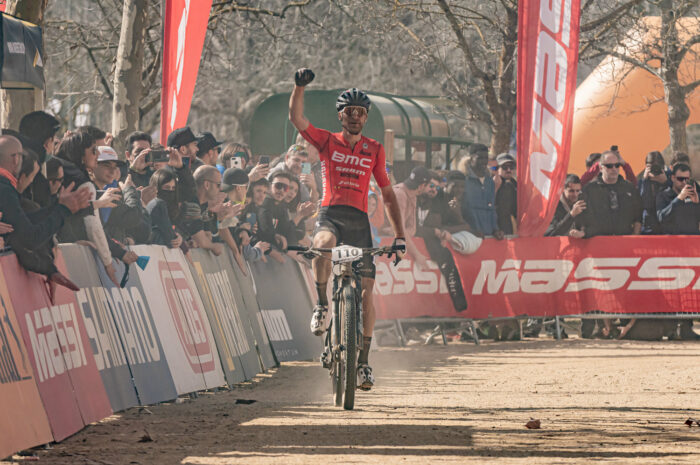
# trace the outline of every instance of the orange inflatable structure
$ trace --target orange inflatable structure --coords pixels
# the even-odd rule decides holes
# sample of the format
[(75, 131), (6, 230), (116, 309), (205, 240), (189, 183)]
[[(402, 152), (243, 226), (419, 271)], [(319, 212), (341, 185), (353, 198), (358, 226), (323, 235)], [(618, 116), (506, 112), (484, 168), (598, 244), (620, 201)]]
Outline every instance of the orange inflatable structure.
[[(585, 159), (591, 152), (601, 152), (613, 145), (618, 145), (625, 160), (638, 172), (643, 169), (646, 154), (653, 150), (662, 151), (668, 163), (669, 159), (668, 148), (670, 144), (669, 129), (667, 118), (667, 105), (663, 100), (664, 92), (661, 80), (644, 70), (632, 67), (620, 59), (608, 57), (599, 65), (577, 89), (575, 104), (569, 172), (580, 174), (585, 171)], [(691, 111), (688, 121), (688, 149), (695, 172), (700, 172), (700, 125), (700, 90), (699, 86), (685, 99)], [(683, 86), (700, 78), (700, 44), (696, 44), (686, 56), (679, 71), (680, 82)], [(687, 40), (689, 36), (700, 32), (700, 21), (694, 17), (680, 22), (679, 33), (681, 41)], [(645, 20), (650, 30), (660, 27), (659, 17)]]

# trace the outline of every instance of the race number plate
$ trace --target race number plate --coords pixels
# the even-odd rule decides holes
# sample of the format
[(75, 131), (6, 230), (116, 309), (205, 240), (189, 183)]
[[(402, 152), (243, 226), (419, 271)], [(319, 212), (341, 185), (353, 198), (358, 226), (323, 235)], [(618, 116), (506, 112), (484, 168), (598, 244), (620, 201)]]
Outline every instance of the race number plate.
[(340, 263), (353, 262), (362, 259), (362, 250), (363, 249), (347, 245), (342, 245), (332, 248), (332, 259), (333, 263)]

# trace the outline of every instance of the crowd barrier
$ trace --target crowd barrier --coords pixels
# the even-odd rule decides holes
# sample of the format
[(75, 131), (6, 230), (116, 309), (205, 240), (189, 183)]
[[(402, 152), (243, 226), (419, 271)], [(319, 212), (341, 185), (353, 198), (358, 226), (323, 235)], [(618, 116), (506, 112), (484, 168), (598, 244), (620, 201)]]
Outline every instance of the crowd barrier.
[[(242, 382), (277, 364), (278, 360), (307, 360), (319, 354), (320, 344), (307, 330), (312, 298), (297, 261), (288, 260), (283, 265), (272, 260), (242, 270), (230, 253), (216, 257), (205, 251), (194, 249), (189, 260), (179, 251), (159, 246), (135, 246), (130, 249), (150, 259), (144, 270), (131, 264), (125, 288), (116, 287), (108, 278), (99, 259), (89, 247), (72, 244), (60, 245), (56, 260), (58, 268), (82, 288), (76, 294), (59, 286), (52, 305), (43, 277), (23, 270), (12, 253), (0, 256), (0, 406), (0, 459), (18, 450), (66, 438), (89, 424), (130, 407), (171, 400), (182, 394)], [(126, 266), (115, 262), (117, 276), (122, 277)]]
[[(468, 310), (456, 312), (448, 295), (443, 277), (434, 263), (429, 262), (429, 269), (419, 270), (410, 259), (403, 260), (396, 268), (385, 258), (377, 258), (377, 272), (374, 293), (378, 319), (392, 320), (422, 317), (482, 319), (523, 316), (542, 317), (573, 315), (600, 311), (612, 314), (630, 314), (669, 313), (691, 315), (700, 313), (700, 242), (696, 236), (631, 236), (627, 237), (597, 237), (589, 239), (571, 239), (567, 237), (519, 238), (504, 240), (486, 239), (474, 254), (465, 255), (452, 251), (468, 304)], [(423, 240), (416, 238), (417, 246), (425, 252)]]

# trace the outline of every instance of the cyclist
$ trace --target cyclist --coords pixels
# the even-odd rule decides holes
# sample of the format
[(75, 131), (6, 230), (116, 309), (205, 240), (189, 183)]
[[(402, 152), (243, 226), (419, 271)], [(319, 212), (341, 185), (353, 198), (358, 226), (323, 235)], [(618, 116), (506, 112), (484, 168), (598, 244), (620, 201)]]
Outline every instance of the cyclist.
[[(385, 152), (381, 143), (361, 135), (371, 104), (370, 100), (364, 92), (354, 87), (341, 93), (336, 102), (336, 108), (343, 132), (333, 133), (313, 126), (304, 115), (304, 88), (316, 77), (309, 68), (301, 68), (295, 74), (295, 85), (290, 98), (289, 119), (304, 138), (319, 151), (322, 168), (323, 197), (313, 238), (313, 248), (331, 248), (341, 243), (357, 247), (373, 247), (371, 228), (367, 214), (368, 190), (372, 174), (380, 189), (395, 236), (393, 245), (406, 245), (400, 211), (386, 171)], [(374, 383), (374, 378), (368, 360), (375, 318), (372, 294), (374, 284), (375, 268), (372, 257), (366, 256), (360, 264), (359, 273), (362, 278), (363, 337), (361, 352), (358, 358), (357, 385), (360, 389), (370, 390)], [(313, 260), (312, 266), (318, 294), (318, 303), (314, 308), (310, 327), (314, 335), (322, 335), (329, 325), (327, 292), (327, 285), (331, 270), (330, 259), (320, 257)], [(403, 257), (402, 253), (397, 255), (397, 260)]]

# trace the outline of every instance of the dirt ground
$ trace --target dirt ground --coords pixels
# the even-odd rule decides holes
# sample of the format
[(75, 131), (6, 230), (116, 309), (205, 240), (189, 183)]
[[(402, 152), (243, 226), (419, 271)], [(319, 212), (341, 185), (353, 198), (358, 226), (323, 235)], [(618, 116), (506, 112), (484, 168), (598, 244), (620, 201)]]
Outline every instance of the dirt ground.
[[(332, 407), (327, 372), (315, 363), (290, 363), (228, 392), (208, 393), (183, 403), (152, 406), (146, 410), (132, 409), (92, 426), (48, 450), (37, 451), (40, 464), (277, 464), (340, 463), (424, 464), (428, 463), (563, 464), (617, 463), (622, 464), (697, 463), (700, 458), (700, 427), (683, 424), (690, 417), (700, 419), (700, 343), (678, 342), (661, 343), (541, 339), (521, 342), (484, 343), (481, 347), (466, 343), (374, 350), (371, 360), (377, 377), (377, 386), (371, 393), (359, 393), (355, 411), (348, 412)], [(529, 419), (539, 419), (543, 428), (528, 430), (523, 426)], [(256, 400), (251, 404), (236, 404), (236, 400)], [(147, 434), (152, 442), (139, 442)]]

